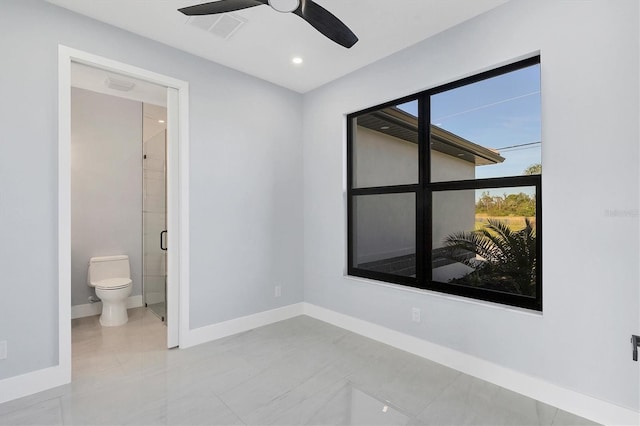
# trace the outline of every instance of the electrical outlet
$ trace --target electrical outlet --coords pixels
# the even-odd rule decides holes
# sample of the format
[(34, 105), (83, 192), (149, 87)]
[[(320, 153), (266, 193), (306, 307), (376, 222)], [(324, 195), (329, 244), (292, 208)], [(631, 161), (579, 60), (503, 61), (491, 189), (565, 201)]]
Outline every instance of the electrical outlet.
[(274, 293), (275, 297), (281, 297), (281, 287), (282, 286), (278, 285), (276, 287), (275, 285)]
[(0, 341), (0, 359), (6, 359), (7, 357), (7, 341)]
[(418, 308), (412, 308), (412, 321), (418, 323), (422, 322), (421, 321), (421, 310)]

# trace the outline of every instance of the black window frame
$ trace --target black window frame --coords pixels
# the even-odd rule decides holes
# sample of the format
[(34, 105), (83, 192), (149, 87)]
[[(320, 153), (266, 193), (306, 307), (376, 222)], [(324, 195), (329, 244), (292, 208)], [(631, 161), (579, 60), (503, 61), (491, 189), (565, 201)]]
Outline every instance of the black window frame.
[[(542, 312), (542, 175), (528, 175), (436, 182), (431, 181), (431, 162), (430, 99), (433, 95), (539, 64), (540, 55), (533, 57), (420, 92), (362, 110), (347, 115), (347, 263), (347, 275), (354, 276), (466, 297), (534, 310)], [(535, 187), (536, 205), (536, 296), (532, 297), (448, 283), (433, 282), (432, 277), (432, 193), (440, 191), (470, 190), (515, 187), (522, 186)], [(354, 142), (355, 122), (358, 117), (383, 108), (400, 105), (412, 101), (418, 101), (418, 183), (414, 184), (354, 188)], [(354, 266), (354, 199), (359, 196), (368, 195), (395, 194), (399, 193), (415, 193), (416, 204), (416, 277), (401, 276), (388, 273), (367, 270)]]

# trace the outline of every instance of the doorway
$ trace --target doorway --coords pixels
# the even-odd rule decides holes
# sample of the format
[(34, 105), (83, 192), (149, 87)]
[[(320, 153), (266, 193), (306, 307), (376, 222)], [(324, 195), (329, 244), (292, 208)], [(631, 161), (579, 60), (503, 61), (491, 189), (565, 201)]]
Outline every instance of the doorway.
[(63, 46), (59, 46), (59, 57), (59, 215), (59, 363), (62, 373), (70, 382), (71, 374), (71, 307), (69, 302), (71, 297), (71, 133), (70, 125), (71, 105), (71, 64), (75, 63), (126, 76), (165, 87), (167, 104), (166, 135), (167, 158), (166, 165), (166, 231), (163, 236), (163, 245), (167, 248), (166, 263), (166, 295), (167, 347), (177, 347), (188, 330), (188, 272), (181, 265), (188, 265), (188, 132), (187, 124), (188, 109), (188, 83), (142, 69)]

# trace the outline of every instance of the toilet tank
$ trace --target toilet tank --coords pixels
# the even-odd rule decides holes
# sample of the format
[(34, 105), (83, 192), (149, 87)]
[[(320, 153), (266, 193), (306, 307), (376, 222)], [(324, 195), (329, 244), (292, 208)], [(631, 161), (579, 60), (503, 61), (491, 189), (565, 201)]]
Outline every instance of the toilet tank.
[(130, 278), (130, 267), (128, 255), (118, 255), (114, 256), (92, 257), (89, 262), (88, 277), (89, 283), (96, 282), (106, 279), (113, 278)]

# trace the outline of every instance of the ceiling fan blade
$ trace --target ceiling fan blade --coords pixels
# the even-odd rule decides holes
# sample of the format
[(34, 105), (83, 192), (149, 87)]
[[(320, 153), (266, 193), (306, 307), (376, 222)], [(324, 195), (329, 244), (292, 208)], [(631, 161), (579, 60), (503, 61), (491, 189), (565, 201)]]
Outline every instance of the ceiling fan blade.
[(359, 39), (346, 25), (335, 16), (321, 6), (311, 0), (301, 0), (300, 5), (293, 13), (299, 16), (305, 20), (311, 25), (324, 35), (333, 41), (347, 48), (351, 48)]
[(205, 15), (230, 12), (256, 6), (268, 4), (268, 0), (221, 0), (212, 2), (186, 7), (177, 10), (188, 16)]

